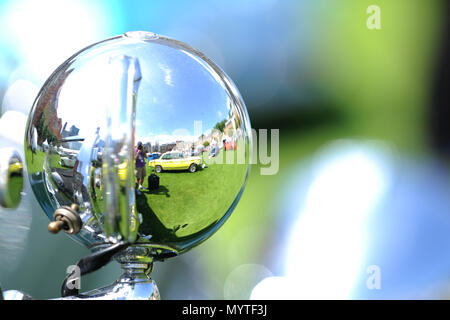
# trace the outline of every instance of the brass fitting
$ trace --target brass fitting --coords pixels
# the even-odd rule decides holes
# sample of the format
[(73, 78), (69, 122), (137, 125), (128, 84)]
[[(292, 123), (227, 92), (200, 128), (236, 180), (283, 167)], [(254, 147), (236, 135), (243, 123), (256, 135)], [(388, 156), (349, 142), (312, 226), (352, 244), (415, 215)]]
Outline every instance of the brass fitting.
[(81, 219), (78, 213), (79, 208), (77, 204), (72, 204), (70, 207), (66, 206), (61, 207), (54, 211), (54, 221), (50, 222), (48, 226), (48, 231), (55, 234), (62, 230), (69, 234), (75, 234), (79, 233), (80, 229), (81, 229), (82, 223)]

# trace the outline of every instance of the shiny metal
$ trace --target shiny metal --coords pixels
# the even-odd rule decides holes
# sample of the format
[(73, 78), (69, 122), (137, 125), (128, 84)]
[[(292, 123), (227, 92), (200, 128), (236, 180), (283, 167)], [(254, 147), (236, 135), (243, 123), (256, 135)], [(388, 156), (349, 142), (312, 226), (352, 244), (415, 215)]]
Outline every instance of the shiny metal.
[(3, 299), (6, 300), (33, 300), (33, 298), (29, 295), (23, 292), (16, 290), (8, 290), (3, 292)]
[[(242, 194), (249, 168), (249, 156), (251, 139), (249, 119), (243, 102), (234, 84), (218, 67), (201, 53), (185, 44), (165, 37), (143, 32), (130, 32), (93, 45), (81, 51), (62, 64), (49, 78), (39, 93), (32, 108), (27, 128), (25, 155), (32, 188), (43, 209), (50, 219), (58, 208), (77, 203), (83, 225), (79, 233), (71, 237), (89, 247), (93, 247), (122, 240), (150, 249), (149, 254), (156, 258), (179, 254), (186, 251), (205, 240), (223, 224), (233, 210)], [(171, 171), (173, 163), (165, 161), (166, 170), (160, 174), (160, 187), (156, 190), (135, 191), (135, 145), (141, 140), (148, 149), (162, 152), (175, 149), (187, 159), (198, 154), (206, 166), (194, 173)], [(146, 164), (147, 177), (154, 170)], [(211, 151), (215, 148), (220, 151), (216, 154)], [(230, 150), (224, 151), (225, 142)]]
[(160, 294), (157, 286), (154, 280), (152, 280), (148, 274), (151, 269), (151, 264), (127, 264), (124, 268), (124, 272), (120, 278), (111, 285), (74, 296), (60, 298), (60, 300), (77, 300), (81, 299), (86, 300), (160, 300)]
[[(160, 294), (156, 282), (149, 277), (153, 267), (153, 262), (151, 258), (141, 259), (139, 255), (146, 254), (147, 248), (135, 248), (131, 247), (118, 254), (116, 259), (121, 263), (124, 273), (115, 282), (108, 286), (72, 296), (53, 299), (54, 300), (160, 300)], [(3, 292), (0, 287), (0, 300), (33, 300), (31, 296), (23, 292), (15, 290), (10, 290)]]
[(57, 221), (53, 221), (48, 224), (48, 231), (51, 233), (56, 234), (58, 233), (66, 227), (66, 225), (65, 221), (59, 220)]
[(68, 234), (78, 234), (82, 226), (82, 222), (78, 214), (78, 210), (79, 208), (77, 204), (72, 204), (71, 207), (64, 206), (56, 210), (54, 214), (54, 221), (50, 222), (48, 226), (48, 230), (52, 233), (57, 233), (62, 230)]
[[(47, 216), (52, 220), (54, 212), (77, 203), (81, 228), (69, 236), (95, 251), (120, 241), (131, 243), (132, 260), (120, 258), (123, 266), (163, 259), (186, 252), (208, 238), (223, 225), (239, 201), (248, 175), (251, 146), (251, 127), (244, 103), (236, 87), (220, 68), (200, 52), (181, 42), (148, 32), (127, 32), (127, 33), (92, 45), (75, 54), (65, 62), (49, 77), (36, 98), (28, 120), (25, 139), (25, 157), (32, 190)], [(143, 170), (136, 165), (145, 153), (159, 152), (163, 154), (156, 171), (147, 159)], [(158, 173), (160, 184), (157, 189), (148, 189), (147, 177), (152, 173)], [(143, 143), (143, 151), (137, 151), (138, 140)], [(50, 228), (55, 231), (64, 226), (53, 224)], [(176, 156), (163, 156), (169, 150)]]
[(133, 145), (136, 108), (136, 99), (140, 82), (142, 78), (138, 59), (124, 55), (110, 59), (111, 79), (111, 91), (106, 110), (107, 124), (107, 132), (104, 151), (102, 159), (104, 183), (106, 193), (104, 213), (105, 217), (104, 221), (105, 233), (112, 242), (125, 239), (129, 242), (134, 242), (137, 236), (136, 223), (137, 219), (134, 192), (134, 169), (133, 165), (134, 151), (134, 143)]
[(14, 208), (19, 205), (21, 198), (21, 194), (23, 187), (23, 164), (20, 156), (18, 152), (11, 148), (1, 148), (0, 151), (0, 206), (7, 208)]
[[(112, 284), (108, 286), (90, 291), (74, 296), (52, 299), (55, 300), (160, 300), (160, 294), (156, 284), (148, 275), (145, 271), (148, 266), (146, 265), (141, 265), (132, 269), (128, 268), (120, 278)], [(0, 294), (0, 300), (34, 300), (31, 296), (23, 292), (15, 290), (4, 291), (2, 297)]]
[(77, 300), (81, 299), (86, 300), (160, 300), (160, 296), (159, 291), (155, 282), (144, 274), (134, 275), (123, 274), (114, 284), (103, 288), (96, 289), (86, 293), (61, 299), (68, 300)]

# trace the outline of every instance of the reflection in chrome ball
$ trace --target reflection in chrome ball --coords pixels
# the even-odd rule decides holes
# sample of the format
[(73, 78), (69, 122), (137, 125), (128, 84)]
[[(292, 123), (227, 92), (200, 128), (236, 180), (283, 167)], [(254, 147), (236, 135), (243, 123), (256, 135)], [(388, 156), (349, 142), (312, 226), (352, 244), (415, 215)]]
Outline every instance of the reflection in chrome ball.
[(146, 255), (161, 258), (184, 252), (210, 237), (227, 219), (241, 196), (248, 173), (251, 147), (251, 135), (249, 119), (242, 99), (232, 81), (212, 62), (201, 53), (183, 43), (147, 32), (130, 32), (93, 45), (72, 56), (51, 75), (37, 96), (27, 124), (25, 154), (28, 171), (33, 191), (48, 217), (53, 220), (55, 209), (76, 205), (82, 222), (79, 232), (70, 236), (91, 248), (120, 240), (132, 243)]
[(23, 187), (23, 166), (21, 158), (18, 152), (11, 148), (0, 148), (0, 206), (7, 208), (15, 208), (19, 205), (21, 198), (21, 194)]

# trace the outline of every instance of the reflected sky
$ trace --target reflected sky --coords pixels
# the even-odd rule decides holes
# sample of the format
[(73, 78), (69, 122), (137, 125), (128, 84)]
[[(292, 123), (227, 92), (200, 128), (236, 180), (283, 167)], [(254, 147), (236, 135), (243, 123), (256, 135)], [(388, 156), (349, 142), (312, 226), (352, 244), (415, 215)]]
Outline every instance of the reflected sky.
[(222, 85), (200, 59), (192, 59), (192, 55), (184, 51), (156, 44), (152, 45), (144, 44), (132, 45), (133, 41), (129, 40), (130, 46), (124, 45), (119, 50), (114, 48), (115, 44), (108, 46), (110, 51), (107, 58), (95, 56), (100, 50), (94, 50), (86, 55), (92, 55), (91, 59), (84, 59), (82, 69), (77, 61), (69, 69), (71, 73), (61, 91), (59, 98), (59, 104), (65, 106), (58, 111), (58, 116), (68, 121), (67, 128), (75, 124), (80, 130), (80, 135), (94, 133), (96, 128), (105, 126), (104, 108), (108, 107), (106, 102), (111, 94), (111, 82), (114, 77), (111, 73), (108, 59), (117, 55), (127, 55), (139, 57), (142, 75), (142, 79), (136, 103), (136, 140), (154, 143), (157, 139), (161, 143), (174, 142), (178, 139), (194, 140), (199, 132), (194, 132), (194, 125), (196, 121), (201, 123), (201, 134), (213, 128), (215, 124), (229, 117), (230, 105), (230, 100)]

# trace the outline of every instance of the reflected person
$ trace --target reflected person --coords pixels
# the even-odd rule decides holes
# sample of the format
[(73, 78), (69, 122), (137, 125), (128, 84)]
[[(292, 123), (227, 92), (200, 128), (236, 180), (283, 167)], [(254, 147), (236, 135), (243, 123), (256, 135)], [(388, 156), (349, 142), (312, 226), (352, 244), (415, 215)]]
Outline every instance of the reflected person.
[(146, 176), (145, 160), (147, 157), (147, 155), (144, 150), (142, 142), (138, 142), (135, 152), (135, 169), (136, 183), (136, 187), (138, 192), (144, 189), (143, 185), (144, 179)]

